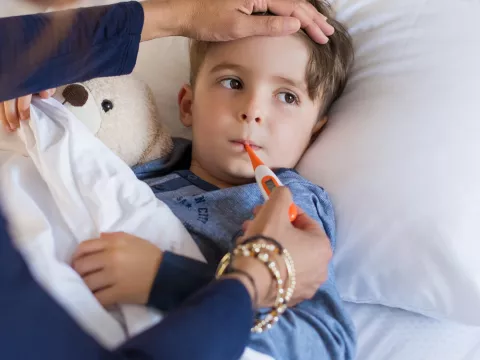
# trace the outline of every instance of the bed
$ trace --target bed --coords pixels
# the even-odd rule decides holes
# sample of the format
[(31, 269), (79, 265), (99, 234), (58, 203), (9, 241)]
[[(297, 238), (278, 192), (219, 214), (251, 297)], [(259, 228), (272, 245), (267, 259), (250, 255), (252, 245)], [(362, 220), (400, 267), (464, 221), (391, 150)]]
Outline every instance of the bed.
[(480, 328), (463, 325), (446, 321), (440, 321), (402, 310), (377, 305), (346, 303), (347, 308), (355, 324), (358, 336), (357, 360), (475, 360), (480, 359)]
[[(357, 61), (346, 93), (331, 113), (339, 121), (324, 132), (299, 165), (299, 172), (325, 187), (332, 195), (338, 218), (338, 245), (335, 262), (340, 292), (356, 326), (358, 335), (358, 360), (480, 360), (480, 308), (476, 306), (480, 297), (480, 271), (476, 261), (479, 251), (476, 228), (480, 194), (473, 186), (480, 178), (477, 157), (480, 150), (472, 138), (480, 135), (478, 121), (480, 114), (475, 85), (480, 79), (480, 50), (478, 46), (479, 29), (473, 14), (480, 14), (480, 1), (464, 0), (453, 5), (445, 0), (333, 0), (339, 19), (347, 23), (355, 42)], [(175, 136), (190, 136), (177, 124), (176, 91), (188, 78), (187, 43), (183, 38), (168, 38), (142, 44), (135, 74), (150, 84), (162, 116)], [(44, 10), (31, 7), (21, 7), (16, 0), (8, 0), (2, 7), (1, 16)], [(449, 118), (462, 119), (467, 132), (443, 131)], [(454, 207), (464, 221), (458, 224), (448, 211)], [(454, 197), (445, 196), (443, 203), (438, 200), (444, 193), (443, 188), (455, 193)], [(103, 4), (108, 1), (88, 0), (87, 5)], [(336, 153), (335, 162), (323, 154)], [(406, 155), (415, 157), (415, 161), (406, 162)], [(468, 173), (469, 182), (458, 180)], [(440, 173), (445, 180), (436, 182)], [(415, 204), (406, 210), (405, 203)], [(362, 115), (362, 123), (355, 120)], [(471, 280), (464, 283), (455, 279)]]

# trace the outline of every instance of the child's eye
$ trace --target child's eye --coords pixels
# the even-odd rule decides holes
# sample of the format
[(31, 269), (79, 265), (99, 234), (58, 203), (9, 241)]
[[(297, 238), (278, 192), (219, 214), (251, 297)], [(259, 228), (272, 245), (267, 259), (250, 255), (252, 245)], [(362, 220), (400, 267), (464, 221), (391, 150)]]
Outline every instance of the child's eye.
[(298, 104), (299, 102), (298, 98), (295, 94), (287, 92), (281, 92), (283, 93), (279, 93), (278, 96), (280, 100), (281, 101), (287, 104)]
[(232, 78), (228, 78), (221, 81), (222, 86), (223, 86), (229, 89), (238, 90), (242, 88), (242, 85), (240, 81), (236, 79)]

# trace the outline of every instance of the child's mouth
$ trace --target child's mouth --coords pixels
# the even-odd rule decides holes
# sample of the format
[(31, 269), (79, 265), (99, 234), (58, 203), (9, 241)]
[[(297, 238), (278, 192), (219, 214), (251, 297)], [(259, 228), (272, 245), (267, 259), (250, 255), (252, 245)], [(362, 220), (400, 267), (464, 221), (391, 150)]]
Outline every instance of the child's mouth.
[(231, 140), (230, 142), (236, 146), (237, 148), (237, 146), (245, 151), (247, 151), (244, 149), (244, 145), (248, 145), (254, 150), (258, 150), (262, 148), (250, 140)]

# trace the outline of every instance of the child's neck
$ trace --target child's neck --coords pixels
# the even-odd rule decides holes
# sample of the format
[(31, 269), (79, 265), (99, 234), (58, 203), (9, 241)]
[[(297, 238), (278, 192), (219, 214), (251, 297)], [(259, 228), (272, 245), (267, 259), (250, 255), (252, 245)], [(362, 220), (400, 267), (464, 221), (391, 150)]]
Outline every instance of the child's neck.
[(200, 163), (194, 159), (192, 159), (190, 167), (190, 171), (202, 180), (207, 182), (221, 189), (226, 188), (242, 185), (252, 182), (251, 180), (243, 179), (236, 181), (226, 181), (215, 176), (210, 173), (203, 167), (202, 167)]
[(213, 176), (207, 171), (196, 161), (192, 159), (192, 161), (190, 167), (190, 171), (198, 177), (204, 181), (205, 181), (219, 188), (228, 188), (234, 186), (234, 185), (216, 178), (217, 177)]

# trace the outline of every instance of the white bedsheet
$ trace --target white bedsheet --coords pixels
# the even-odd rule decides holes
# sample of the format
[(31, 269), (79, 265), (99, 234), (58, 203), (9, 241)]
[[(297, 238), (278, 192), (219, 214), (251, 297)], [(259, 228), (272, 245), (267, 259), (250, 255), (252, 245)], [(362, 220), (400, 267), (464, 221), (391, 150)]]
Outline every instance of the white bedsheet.
[(181, 223), (164, 203), (158, 200), (148, 186), (137, 179), (131, 169), (88, 131), (86, 127), (54, 99), (44, 100), (34, 99), (31, 111), (31, 121), (22, 123), (20, 132), (8, 136), (4, 130), (0, 130), (0, 194), (16, 243), (39, 282), (60, 302), (82, 327), (108, 348), (116, 347), (129, 337), (150, 327), (162, 318), (159, 313), (141, 306), (123, 305), (116, 312), (108, 312), (99, 304), (78, 275), (69, 265), (71, 256), (80, 242), (92, 238), (98, 237), (101, 232), (124, 231), (151, 241), (162, 249), (200, 260), (204, 259), (196, 244)]
[[(31, 121), (23, 122), (19, 133), (9, 134), (0, 128), (0, 187), (1, 203), (9, 220), (14, 239), (36, 278), (44, 287), (70, 314), (82, 327), (107, 348), (114, 348), (130, 337), (143, 331), (160, 321), (162, 317), (160, 313), (142, 306), (123, 305), (116, 311), (106, 311), (97, 301), (78, 275), (69, 265), (71, 256), (80, 242), (98, 236), (102, 232), (123, 231), (151, 241), (160, 248), (201, 261), (206, 261), (194, 241), (179, 220), (164, 203), (157, 199), (149, 187), (137, 179), (129, 167), (88, 131), (86, 127), (54, 98), (46, 100), (34, 99), (31, 109)], [(272, 358), (247, 347), (241, 360), (267, 360)]]
[(440, 321), (409, 312), (377, 305), (345, 303), (347, 308), (357, 328), (358, 343), (357, 360), (480, 360), (480, 327), (471, 327), (455, 323)]

